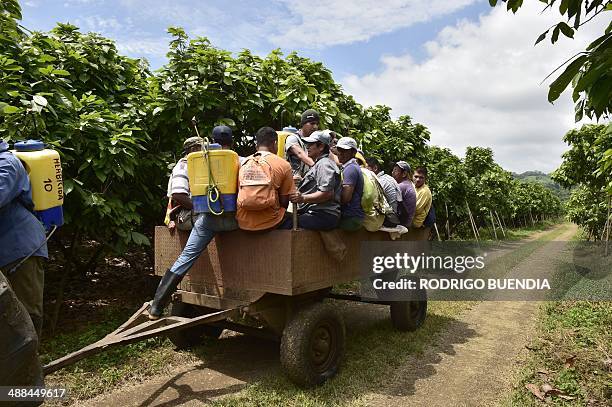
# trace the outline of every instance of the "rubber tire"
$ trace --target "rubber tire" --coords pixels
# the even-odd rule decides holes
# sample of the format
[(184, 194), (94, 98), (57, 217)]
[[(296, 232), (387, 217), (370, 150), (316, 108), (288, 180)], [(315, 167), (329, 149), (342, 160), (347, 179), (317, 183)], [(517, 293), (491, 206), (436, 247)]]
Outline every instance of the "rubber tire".
[(427, 295), (425, 290), (423, 290), (418, 292), (419, 300), (411, 301), (395, 301), (390, 303), (390, 310), (391, 320), (394, 328), (402, 332), (406, 332), (415, 331), (422, 326), (426, 318), (427, 308)]
[[(201, 344), (203, 337), (218, 339), (223, 331), (223, 328), (207, 325), (201, 325), (187, 328), (169, 333), (168, 337), (177, 349), (188, 349)], [(198, 306), (181, 302), (172, 302), (169, 308), (169, 315), (192, 318), (214, 311), (213, 309)]]
[[(332, 305), (320, 302), (309, 305), (298, 311), (285, 326), (281, 339), (280, 350), (280, 361), (283, 369), (288, 378), (300, 387), (312, 387), (321, 384), (337, 373), (345, 350), (345, 326), (341, 315)], [(319, 350), (313, 349), (315, 336), (319, 337), (329, 349)], [(313, 359), (316, 353), (322, 354), (320, 363)]]

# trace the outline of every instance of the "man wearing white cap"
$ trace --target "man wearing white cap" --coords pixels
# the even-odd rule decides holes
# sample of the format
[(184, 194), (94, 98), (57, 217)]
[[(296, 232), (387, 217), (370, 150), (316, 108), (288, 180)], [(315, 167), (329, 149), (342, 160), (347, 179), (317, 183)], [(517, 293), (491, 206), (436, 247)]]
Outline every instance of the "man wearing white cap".
[[(303, 140), (306, 144), (308, 155), (315, 163), (305, 175), (299, 186), (298, 191), (290, 196), (290, 201), (298, 204), (298, 224), (300, 228), (314, 230), (330, 230), (337, 227), (340, 216), (340, 197), (341, 191), (340, 170), (333, 160), (329, 156), (331, 138), (329, 132), (316, 131)], [(293, 221), (289, 218), (281, 225), (279, 229), (291, 229)]]
[(358, 230), (362, 227), (364, 218), (364, 212), (361, 206), (364, 184), (363, 175), (360, 166), (355, 158), (357, 151), (357, 143), (352, 137), (341, 137), (336, 146), (338, 154), (338, 158), (342, 165), (342, 171), (341, 216), (341, 220), (339, 226), (342, 230), (354, 231)]

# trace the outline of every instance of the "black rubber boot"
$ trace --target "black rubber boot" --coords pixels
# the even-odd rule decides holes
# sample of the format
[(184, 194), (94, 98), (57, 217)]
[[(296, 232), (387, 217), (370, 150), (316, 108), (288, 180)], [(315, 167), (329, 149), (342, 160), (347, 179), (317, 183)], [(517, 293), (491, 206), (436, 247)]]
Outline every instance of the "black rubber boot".
[(165, 273), (158, 286), (149, 310), (149, 319), (154, 320), (159, 319), (163, 312), (163, 310), (169, 301), (172, 294), (175, 292), (178, 285), (183, 277), (168, 270)]

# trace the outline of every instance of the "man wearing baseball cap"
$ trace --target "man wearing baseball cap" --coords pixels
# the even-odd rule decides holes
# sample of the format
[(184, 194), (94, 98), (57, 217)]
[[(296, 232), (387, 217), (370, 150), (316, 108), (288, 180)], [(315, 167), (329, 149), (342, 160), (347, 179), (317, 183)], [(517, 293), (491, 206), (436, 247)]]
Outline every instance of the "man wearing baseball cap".
[(314, 166), (314, 161), (309, 156), (303, 139), (308, 137), (314, 132), (318, 130), (319, 122), (319, 113), (311, 108), (302, 113), (301, 119), (300, 130), (295, 134), (288, 136), (285, 142), (285, 157), (289, 162), (292, 168), (293, 174), (303, 177), (310, 167)]
[(357, 152), (357, 143), (352, 137), (341, 137), (336, 146), (338, 154), (338, 158), (342, 165), (341, 217), (340, 223), (339, 227), (344, 230), (353, 231), (359, 230), (362, 227), (364, 218), (364, 212), (361, 206), (361, 201), (363, 194), (364, 183), (363, 176), (359, 163), (356, 161), (355, 156)]
[[(330, 230), (337, 227), (340, 217), (340, 199), (341, 189), (340, 170), (333, 160), (329, 156), (330, 143), (331, 139), (329, 132), (315, 131), (308, 137), (304, 139), (309, 157), (313, 160), (314, 164), (305, 175), (296, 193), (290, 194), (290, 201), (298, 204), (298, 224), (300, 228), (314, 230)], [(280, 228), (289, 230), (292, 226), (292, 219), (287, 219)]]
[(398, 202), (398, 211), (401, 225), (410, 228), (414, 217), (416, 205), (416, 194), (414, 186), (411, 180), (411, 166), (405, 161), (397, 161), (394, 166), (391, 175), (399, 185), (401, 196), (401, 203)]
[[(156, 320), (160, 318), (163, 311), (182, 279), (199, 257), (217, 233), (222, 232), (230, 231), (238, 229), (238, 225), (235, 217), (235, 213), (226, 211), (219, 215), (215, 215), (210, 213), (204, 213), (195, 221), (187, 242), (180, 255), (171, 268), (166, 271), (159, 284), (149, 309), (149, 320)], [(211, 135), (214, 141), (221, 145), (222, 149), (230, 149), (233, 143), (232, 132), (230, 128), (226, 126), (216, 126), (213, 130)]]

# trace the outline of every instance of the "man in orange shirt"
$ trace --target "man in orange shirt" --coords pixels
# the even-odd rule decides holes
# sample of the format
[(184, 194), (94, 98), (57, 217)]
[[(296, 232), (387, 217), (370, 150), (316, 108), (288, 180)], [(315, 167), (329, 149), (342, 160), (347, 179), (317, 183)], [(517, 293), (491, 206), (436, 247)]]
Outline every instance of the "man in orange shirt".
[(291, 165), (284, 159), (276, 155), (278, 138), (276, 131), (269, 127), (263, 127), (257, 131), (256, 136), (257, 152), (246, 159), (239, 172), (239, 188), (237, 200), (237, 208), (236, 219), (241, 230), (256, 231), (273, 229), (282, 223), (289, 203), (289, 195), (295, 192), (295, 187), (292, 174)]

